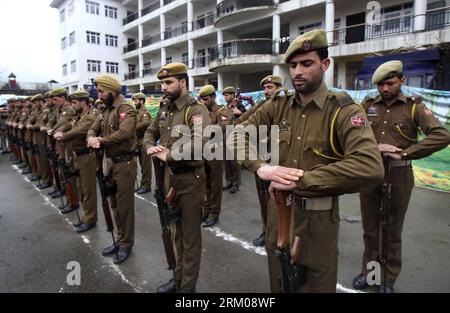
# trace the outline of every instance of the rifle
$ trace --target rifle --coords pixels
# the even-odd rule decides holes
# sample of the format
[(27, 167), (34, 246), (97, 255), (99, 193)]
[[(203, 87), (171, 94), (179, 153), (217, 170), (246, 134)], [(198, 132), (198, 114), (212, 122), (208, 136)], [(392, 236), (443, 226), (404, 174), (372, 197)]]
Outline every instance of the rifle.
[(291, 249), (289, 249), (290, 243), (289, 235), (290, 231), (291, 218), (293, 199), (292, 194), (282, 191), (276, 191), (275, 196), (277, 207), (278, 235), (277, 247), (275, 254), (280, 260), (282, 270), (280, 280), (281, 293), (298, 293), (305, 284), (307, 280), (306, 271), (306, 267), (300, 264), (299, 256), (300, 250), (300, 238), (296, 235)]
[(54, 190), (61, 190), (61, 182), (58, 173), (58, 155), (55, 149), (55, 139), (50, 136), (48, 138), (48, 148), (49, 146), (48, 152), (49, 158), (51, 161), (51, 167), (52, 175), (54, 182)]
[(178, 208), (171, 205), (171, 203), (175, 195), (175, 190), (172, 186), (169, 191), (167, 197), (164, 197), (164, 176), (165, 164), (156, 157), (152, 157), (155, 173), (155, 183), (156, 183), (154, 196), (156, 200), (162, 229), (162, 235), (161, 235), (168, 265), (168, 270), (175, 270), (176, 263), (171, 235), (170, 225), (179, 221), (181, 212)]
[(104, 176), (103, 171), (102, 161), (103, 157), (102, 151), (96, 151), (96, 160), (97, 166), (96, 171), (96, 175), (100, 189), (100, 192), (102, 200), (102, 207), (104, 215), (107, 228), (107, 231), (111, 233), (113, 243), (116, 253), (116, 257), (118, 257), (118, 251), (117, 246), (114, 235), (114, 225), (111, 216), (110, 207), (108, 201), (108, 197), (113, 196), (117, 191), (117, 186), (112, 183), (112, 178), (110, 173), (107, 178)]
[[(39, 175), (37, 158), (36, 156), (38, 152), (37, 153), (37, 149), (36, 145), (33, 144), (34, 138), (34, 131), (32, 130), (28, 130), (29, 134), (29, 142), (31, 153), (31, 165), (34, 173), (36, 173), (38, 177)], [(40, 183), (40, 177), (39, 179), (39, 185)]]
[(390, 221), (391, 201), (391, 193), (390, 170), (390, 159), (388, 155), (383, 155), (383, 162), (385, 174), (382, 185), (382, 204), (380, 210), (380, 228), (379, 235), (380, 233), (379, 244), (379, 260), (381, 265), (383, 269), (383, 282), (386, 287), (387, 279), (387, 266), (388, 258)]
[(237, 88), (236, 96), (237, 104), (236, 108), (240, 110), (243, 113), (247, 111), (243, 103), (241, 102), (245, 101), (247, 102), (252, 106), (254, 106), (254, 102), (253, 98), (249, 96), (242, 96), (239, 88)]
[(266, 224), (267, 218), (268, 202), (269, 198), (269, 194), (268, 190), (269, 186), (269, 182), (261, 179), (256, 175), (255, 174), (255, 179), (258, 196), (261, 209), (261, 216), (264, 224)]

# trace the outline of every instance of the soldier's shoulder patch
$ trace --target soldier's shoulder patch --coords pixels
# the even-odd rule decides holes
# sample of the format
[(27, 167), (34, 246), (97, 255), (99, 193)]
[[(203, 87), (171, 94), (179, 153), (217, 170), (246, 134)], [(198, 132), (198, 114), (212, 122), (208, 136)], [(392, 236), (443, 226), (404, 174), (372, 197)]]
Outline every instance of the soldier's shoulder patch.
[(147, 112), (145, 112), (141, 115), (144, 117), (150, 116), (149, 115), (149, 113)]
[(120, 121), (124, 120), (127, 116), (127, 113), (126, 112), (123, 112), (119, 113), (119, 119)]
[(344, 107), (351, 104), (355, 103), (355, 102), (351, 96), (346, 92), (345, 91), (343, 92), (338, 92), (334, 94), (337, 102), (339, 106)]
[(424, 106), (423, 110), (425, 115), (431, 116), (432, 114), (433, 116), (433, 112), (425, 106)]
[(366, 127), (367, 123), (366, 118), (364, 114), (357, 114), (350, 117), (350, 121), (352, 126), (362, 127)]

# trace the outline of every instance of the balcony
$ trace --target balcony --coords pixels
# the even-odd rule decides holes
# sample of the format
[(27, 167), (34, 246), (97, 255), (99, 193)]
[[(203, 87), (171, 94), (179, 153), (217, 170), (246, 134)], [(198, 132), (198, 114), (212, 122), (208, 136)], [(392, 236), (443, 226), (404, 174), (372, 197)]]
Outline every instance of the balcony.
[(385, 37), (412, 33), (414, 29), (414, 18), (411, 14), (407, 16), (382, 20), (380, 24), (372, 24), (374, 25), (364, 24), (354, 25), (340, 29), (335, 29), (334, 32), (333, 46), (356, 43), (374, 39), (377, 39)]
[(210, 57), (209, 55), (205, 55), (203, 56), (199, 56), (193, 59), (194, 63), (194, 68), (200, 68), (204, 67), (209, 66), (210, 62)]
[(164, 0), (163, 4), (164, 2), (164, 5), (166, 5), (176, 0)]
[(187, 33), (188, 31), (188, 24), (186, 23), (173, 28), (167, 29), (164, 33), (164, 38), (165, 40), (170, 39), (175, 37), (180, 36)]
[(275, 53), (274, 52), (274, 42), (272, 39), (264, 38), (255, 38), (251, 39), (243, 39), (224, 42), (223, 44), (217, 45), (211, 47), (210, 62), (209, 66), (210, 70), (215, 70), (219, 68), (223, 68), (228, 70), (232, 70), (237, 66), (256, 67), (260, 64), (270, 64), (274, 62)]
[(144, 67), (143, 71), (143, 75), (141, 76), (146, 77), (156, 75), (156, 74), (160, 67)]
[(133, 71), (135, 72), (131, 72), (124, 74), (124, 79), (125, 81), (134, 79), (139, 78), (139, 74), (138, 71)]
[(217, 17), (215, 21), (215, 26), (219, 28), (234, 24), (243, 20), (243, 15), (245, 15), (245, 20), (250, 20), (254, 18), (259, 17), (261, 14), (269, 12), (274, 9), (275, 5), (273, 0), (224, 0), (218, 4), (216, 9), (217, 13), (216, 12)]
[(433, 30), (445, 28), (450, 26), (450, 7), (444, 7), (446, 8), (441, 8), (427, 11), (426, 16), (426, 30)]
[(161, 37), (160, 33), (154, 35), (145, 37), (142, 41), (142, 47), (145, 47), (156, 43), (161, 41)]
[(123, 47), (123, 53), (127, 53), (135, 50), (138, 48), (138, 44), (139, 43), (136, 42), (132, 43), (128, 45)]
[(155, 11), (160, 8), (160, 1), (158, 0), (149, 5), (143, 9), (141, 11), (141, 16), (144, 16), (150, 13)]
[(201, 29), (214, 24), (215, 14), (211, 14), (195, 20), (192, 23), (192, 28), (193, 32), (195, 30)]
[(139, 18), (139, 12), (134, 12), (123, 19), (123, 26), (124, 26)]

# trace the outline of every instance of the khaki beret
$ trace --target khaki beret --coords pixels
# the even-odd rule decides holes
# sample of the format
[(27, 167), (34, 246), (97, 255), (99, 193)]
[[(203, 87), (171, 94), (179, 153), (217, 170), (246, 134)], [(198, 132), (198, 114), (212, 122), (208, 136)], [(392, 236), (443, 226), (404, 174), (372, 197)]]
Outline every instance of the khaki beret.
[(372, 77), (372, 82), (373, 84), (377, 84), (385, 80), (393, 77), (403, 72), (403, 64), (401, 61), (395, 60), (393, 61), (389, 61), (382, 64), (376, 69)]
[(49, 96), (53, 98), (53, 97), (62, 96), (67, 96), (67, 92), (65, 88), (59, 88), (55, 89), (51, 91)]
[(328, 46), (327, 40), (326, 33), (323, 29), (316, 29), (307, 32), (299, 36), (293, 41), (292, 41), (287, 50), (285, 54), (285, 63), (288, 63), (293, 56), (297, 54), (301, 54), (316, 50), (323, 48), (327, 48)]
[(170, 63), (160, 68), (162, 69), (159, 69), (156, 75), (159, 80), (173, 76), (178, 75), (187, 74), (188, 70), (187, 66), (185, 64), (181, 63)]
[(203, 96), (207, 96), (215, 94), (216, 91), (213, 85), (204, 85), (200, 90), (198, 95), (201, 97)]
[(117, 78), (114, 77), (110, 75), (103, 75), (98, 77), (94, 79), (94, 84), (102, 89), (107, 92), (116, 92), (120, 93), (121, 91), (121, 87), (122, 87)]
[(135, 100), (140, 99), (145, 100), (146, 98), (145, 94), (141, 93), (137, 93), (132, 96), (132, 100)]
[(282, 78), (278, 76), (274, 75), (271, 75), (267, 76), (261, 80), (260, 85), (263, 89), (264, 87), (264, 85), (268, 83), (273, 83), (277, 85), (282, 85)]
[(228, 87), (227, 87), (222, 90), (222, 94), (229, 93), (231, 94), (232, 92), (234, 95), (235, 91), (235, 88), (231, 86), (230, 86)]
[(74, 92), (68, 97), (71, 99), (79, 100), (89, 98), (89, 93), (87, 91), (81, 90), (79, 90)]
[(37, 94), (35, 95), (31, 98), (32, 103), (33, 102), (36, 101), (40, 101), (44, 99), (44, 96), (41, 94)]

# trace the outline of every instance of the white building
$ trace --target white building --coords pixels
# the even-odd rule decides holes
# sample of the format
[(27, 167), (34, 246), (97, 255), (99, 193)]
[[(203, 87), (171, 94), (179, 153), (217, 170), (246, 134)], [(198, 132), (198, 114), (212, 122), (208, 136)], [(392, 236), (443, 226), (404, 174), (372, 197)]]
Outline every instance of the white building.
[[(148, 91), (159, 90), (160, 86), (155, 74), (160, 66), (170, 62), (180, 61), (189, 65), (190, 89), (198, 88), (207, 83), (212, 83), (220, 89), (229, 85), (234, 85), (244, 91), (257, 90), (260, 78), (272, 73), (281, 75), (290, 86), (287, 67), (283, 63), (283, 54), (288, 45), (288, 41), (313, 28), (323, 28), (327, 31), (332, 65), (327, 73), (326, 80), (329, 86), (354, 89), (362, 68), (364, 57), (376, 54), (385, 55), (404, 50), (415, 51), (440, 46), (450, 42), (450, 10), (448, 0), (382, 0), (375, 3), (375, 8), (368, 6), (369, 1), (352, 0), (185, 0), (121, 0), (129, 13), (124, 21), (123, 32), (130, 44), (124, 47), (123, 59), (128, 65), (128, 73), (123, 76), (129, 90), (136, 91), (144, 89)], [(431, 74), (411, 78), (409, 83), (419, 85), (432, 78)], [(381, 21), (371, 25), (369, 19), (374, 17)], [(377, 3), (380, 14), (374, 15)]]
[(122, 47), (126, 44), (122, 29), (122, 20), (126, 15), (126, 11), (119, 1), (109, 0), (55, 0), (51, 3), (51, 7), (58, 9), (60, 18), (61, 79), (60, 83), (71, 92), (82, 88), (86, 89), (92, 83), (91, 79), (99, 75), (108, 73), (122, 77), (127, 71), (127, 66), (122, 57)]

